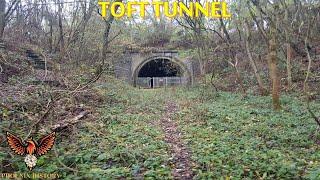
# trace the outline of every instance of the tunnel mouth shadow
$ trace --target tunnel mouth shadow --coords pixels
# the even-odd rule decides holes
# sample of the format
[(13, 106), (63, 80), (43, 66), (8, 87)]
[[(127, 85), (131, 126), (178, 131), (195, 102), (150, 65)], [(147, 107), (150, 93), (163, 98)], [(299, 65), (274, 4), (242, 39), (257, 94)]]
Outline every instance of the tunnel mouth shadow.
[(186, 70), (182, 63), (176, 62), (172, 59), (168, 58), (158, 57), (159, 58), (154, 58), (150, 60), (147, 60), (143, 63), (137, 68), (134, 76), (135, 78), (134, 85), (139, 87), (146, 88), (155, 88), (173, 86), (184, 84), (188, 84), (188, 77), (186, 77)]
[(180, 66), (177, 64), (167, 59), (154, 59), (144, 64), (138, 73), (138, 77), (178, 77), (182, 76), (183, 72)]

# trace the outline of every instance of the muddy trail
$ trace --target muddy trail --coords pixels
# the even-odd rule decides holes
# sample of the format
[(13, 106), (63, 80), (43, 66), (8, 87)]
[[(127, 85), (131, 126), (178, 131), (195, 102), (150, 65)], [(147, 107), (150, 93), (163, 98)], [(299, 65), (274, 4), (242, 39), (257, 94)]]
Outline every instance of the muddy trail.
[(174, 179), (192, 179), (193, 176), (191, 158), (191, 153), (189, 149), (183, 141), (181, 136), (181, 132), (179, 131), (178, 126), (174, 120), (173, 119), (174, 114), (178, 111), (178, 107), (176, 103), (172, 101), (168, 101), (165, 106), (165, 110), (164, 114), (160, 120), (159, 122), (159, 126), (161, 127), (164, 132), (165, 136), (165, 142), (168, 143), (169, 147), (169, 152), (171, 156), (172, 170), (172, 175)]

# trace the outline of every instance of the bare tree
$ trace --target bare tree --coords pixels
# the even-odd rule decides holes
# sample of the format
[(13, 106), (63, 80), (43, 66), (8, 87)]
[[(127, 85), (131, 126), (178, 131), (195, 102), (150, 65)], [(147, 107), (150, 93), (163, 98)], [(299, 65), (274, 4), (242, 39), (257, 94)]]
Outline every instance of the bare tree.
[(277, 13), (279, 6), (278, 8), (278, 4), (275, 4), (274, 7), (275, 12), (273, 13), (276, 15), (272, 18), (274, 18), (274, 21), (270, 23), (270, 31), (269, 50), (269, 55), (268, 62), (269, 60), (270, 77), (272, 81), (272, 91), (273, 107), (275, 110), (279, 110), (281, 109), (280, 100), (280, 91), (281, 87), (280, 83), (280, 79), (278, 71), (277, 62), (278, 64), (277, 53), (277, 29), (278, 17)]
[(268, 55), (268, 60), (270, 77), (272, 84), (272, 94), (273, 106), (274, 110), (279, 110), (281, 109), (280, 98), (280, 94), (281, 88), (280, 79), (278, 71), (278, 57), (277, 59), (278, 42), (277, 40), (279, 36), (280, 38), (278, 26), (279, 22), (279, 2), (275, 2), (271, 4), (273, 12), (268, 12), (263, 9), (261, 5), (260, 1), (257, 1), (251, 0), (252, 3), (260, 14), (260, 19), (266, 20), (268, 23), (270, 32), (268, 35), (262, 25), (258, 22), (257, 18), (254, 14), (249, 2), (248, 3), (248, 9), (251, 16), (257, 26), (259, 31), (265, 40), (266, 44), (269, 46)]
[(63, 52), (64, 50), (65, 45), (64, 40), (63, 24), (62, 13), (63, 4), (63, 0), (59, 0), (58, 3), (58, 18), (59, 34), (59, 40), (60, 48), (60, 52)]
[(271, 27), (271, 38), (269, 42), (269, 55), (268, 62), (269, 60), (270, 77), (272, 81), (272, 92), (273, 106), (275, 110), (277, 110), (281, 109), (280, 102), (280, 79), (278, 75), (277, 60), (277, 47), (276, 36), (275, 27)]
[(6, 4), (6, 0), (0, 0), (0, 39), (1, 41), (3, 36), (5, 25), (5, 14)]
[(261, 95), (265, 95), (269, 93), (268, 92), (264, 85), (264, 84), (259, 73), (255, 62), (252, 56), (250, 49), (251, 34), (248, 21), (246, 19), (245, 23), (246, 32), (245, 45), (245, 46), (249, 60), (251, 66), (253, 70), (253, 71), (258, 83)]
[(7, 5), (6, 0), (0, 0), (0, 40), (2, 40), (3, 39), (4, 31), (6, 24), (10, 17), (16, 9), (19, 6), (17, 5), (21, 2), (18, 0), (14, 0), (10, 3), (9, 4), (7, 9)]
[[(191, 17), (186, 14), (184, 14), (184, 15), (181, 19), (181, 20), (177, 18), (175, 19), (178, 23), (180, 25), (186, 29), (191, 30), (191, 36), (196, 46), (197, 57), (200, 68), (200, 72), (201, 76), (204, 76), (206, 72), (205, 73), (207, 61), (207, 53), (206, 55), (207, 50), (205, 45), (205, 41), (203, 41), (204, 37), (203, 36), (203, 30), (205, 30), (204, 25), (204, 19), (202, 14), (200, 14), (200, 17), (195, 18)], [(187, 7), (190, 1), (182, 1)]]
[[(107, 58), (107, 54), (109, 46), (109, 44), (111, 40), (109, 38), (110, 33), (112, 24), (114, 20), (114, 16), (110, 13), (107, 19), (104, 18), (105, 25), (103, 37), (103, 46), (101, 54), (101, 57), (102, 67), (105, 63), (105, 59)], [(116, 12), (118, 8), (119, 8), (119, 6), (115, 6), (115, 10)], [(117, 0), (114, 2), (122, 2), (122, 0)]]

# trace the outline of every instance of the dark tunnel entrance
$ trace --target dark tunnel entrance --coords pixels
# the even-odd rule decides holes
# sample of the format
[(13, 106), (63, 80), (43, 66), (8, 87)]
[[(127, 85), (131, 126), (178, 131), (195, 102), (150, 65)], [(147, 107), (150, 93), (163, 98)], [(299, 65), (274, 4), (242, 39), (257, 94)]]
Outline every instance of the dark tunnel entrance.
[(183, 75), (183, 69), (176, 63), (167, 59), (162, 59), (155, 59), (148, 62), (144, 64), (141, 68), (138, 73), (138, 79), (137, 84), (139, 87), (152, 88), (166, 86), (172, 86), (177, 84), (181, 84), (184, 82)]
[(152, 60), (148, 62), (141, 68), (139, 72), (138, 77), (172, 77), (181, 76), (182, 72), (181, 73), (181, 69), (178, 65), (167, 59), (155, 59), (157, 60)]

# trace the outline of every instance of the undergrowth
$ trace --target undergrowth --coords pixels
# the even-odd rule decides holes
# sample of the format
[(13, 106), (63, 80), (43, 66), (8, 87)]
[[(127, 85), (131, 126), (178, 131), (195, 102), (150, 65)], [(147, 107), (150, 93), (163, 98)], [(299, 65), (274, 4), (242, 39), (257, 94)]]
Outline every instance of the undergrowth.
[[(218, 94), (212, 93), (205, 101), (199, 93), (199, 90), (196, 88), (190, 91), (183, 89), (177, 91), (176, 98), (180, 105), (181, 110), (176, 117), (185, 136), (185, 140), (191, 148), (192, 152), (192, 158), (195, 164), (194, 170), (197, 179), (206, 179), (210, 178), (217, 179), (223, 178), (242, 179), (297, 179), (301, 178), (312, 179), (320, 179), (320, 156), (319, 145), (310, 137), (315, 133), (316, 127), (315, 123), (309, 115), (303, 103), (297, 98), (285, 94), (282, 98), (283, 111), (279, 112), (275, 112), (272, 110), (270, 97), (250, 96), (244, 99), (240, 95), (222, 92)], [(320, 104), (313, 104), (313, 109), (320, 109)]]
[[(202, 87), (149, 90), (137, 89), (116, 80), (110, 79), (105, 82), (97, 84), (94, 89), (98, 93), (103, 95), (104, 103), (97, 105), (97, 117), (86, 119), (65, 131), (58, 133), (57, 140), (53, 150), (44, 156), (40, 157), (34, 172), (49, 173), (58, 173), (65, 179), (119, 179), (123, 178), (132, 179), (172, 179), (171, 173), (172, 169), (170, 162), (171, 157), (168, 146), (164, 141), (164, 133), (154, 122), (162, 117), (164, 113), (164, 106), (167, 100), (174, 101), (179, 105), (178, 111), (174, 117), (182, 134), (182, 138), (190, 149), (194, 174), (196, 179), (320, 179), (320, 155), (319, 146), (313, 137), (319, 138), (316, 133), (316, 125), (310, 117), (301, 100), (294, 95), (283, 95), (281, 100), (283, 108), (279, 113), (272, 110), (270, 97), (250, 96), (244, 98), (240, 95), (225, 92), (213, 93), (211, 89)], [(9, 172), (28, 172), (22, 157), (13, 154), (3, 140), (1, 144), (0, 161), (4, 164), (10, 164), (5, 169)], [(320, 103), (313, 103), (311, 107), (315, 110), (320, 108)], [(8, 126), (7, 121), (3, 121), (1, 126)], [(22, 125), (28, 123), (21, 120)], [(14, 132), (21, 132), (21, 130), (14, 130)]]

